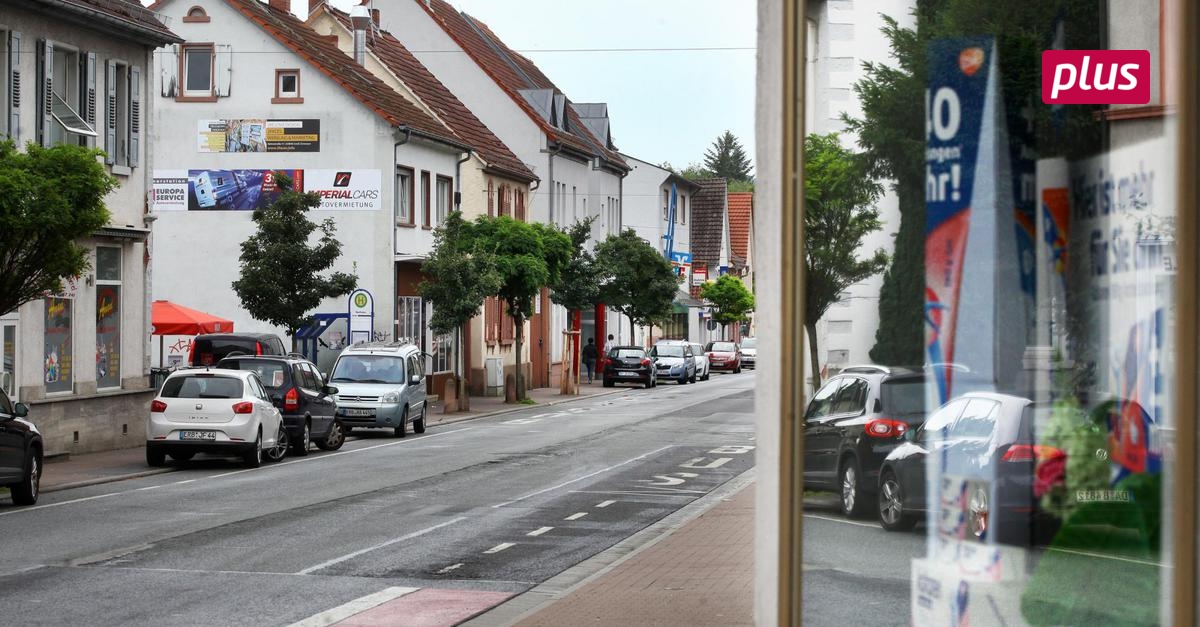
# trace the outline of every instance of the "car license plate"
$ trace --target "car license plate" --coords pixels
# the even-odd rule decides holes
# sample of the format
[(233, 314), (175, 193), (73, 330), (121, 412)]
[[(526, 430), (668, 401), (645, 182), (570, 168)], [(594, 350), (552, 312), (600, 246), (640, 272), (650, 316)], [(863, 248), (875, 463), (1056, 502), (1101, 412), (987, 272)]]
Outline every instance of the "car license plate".
[(630, 372), (626, 371), (627, 372), (622, 372), (621, 371), (620, 376), (630, 377), (634, 377), (638, 376), (638, 373), (634, 372)]
[(215, 441), (216, 437), (216, 433), (211, 431), (180, 431), (180, 440), (192, 440)]
[(342, 414), (346, 416), (369, 417), (375, 415), (375, 409), (369, 409), (347, 408), (342, 410)]

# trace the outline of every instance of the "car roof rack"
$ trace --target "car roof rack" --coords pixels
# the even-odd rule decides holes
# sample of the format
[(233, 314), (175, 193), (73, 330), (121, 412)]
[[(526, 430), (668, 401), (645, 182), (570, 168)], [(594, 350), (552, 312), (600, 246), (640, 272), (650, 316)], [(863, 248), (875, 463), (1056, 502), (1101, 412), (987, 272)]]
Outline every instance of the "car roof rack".
[(844, 368), (839, 371), (839, 374), (844, 373), (861, 373), (859, 374), (871, 373), (890, 374), (893, 370), (886, 366), (874, 365), (868, 364), (866, 365), (857, 365)]

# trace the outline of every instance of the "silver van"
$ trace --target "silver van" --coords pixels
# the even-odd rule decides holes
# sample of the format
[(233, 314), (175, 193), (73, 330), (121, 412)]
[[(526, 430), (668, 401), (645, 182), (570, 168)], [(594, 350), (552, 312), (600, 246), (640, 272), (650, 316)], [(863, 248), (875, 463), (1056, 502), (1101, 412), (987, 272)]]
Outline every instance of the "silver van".
[(348, 432), (353, 428), (391, 428), (397, 437), (405, 437), (409, 421), (415, 433), (424, 433), (426, 428), (427, 401), (423, 364), (423, 352), (413, 344), (372, 342), (352, 345), (343, 350), (334, 365), (329, 382), (338, 388), (336, 398), (338, 418)]

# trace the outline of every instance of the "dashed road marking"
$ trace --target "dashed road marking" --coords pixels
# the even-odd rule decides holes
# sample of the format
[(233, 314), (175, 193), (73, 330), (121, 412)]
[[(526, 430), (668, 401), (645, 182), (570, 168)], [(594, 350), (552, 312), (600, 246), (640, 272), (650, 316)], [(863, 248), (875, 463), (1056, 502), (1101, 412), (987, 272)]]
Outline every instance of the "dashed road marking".
[(567, 517), (563, 520), (572, 521), (577, 520), (584, 517), (589, 514), (586, 512), (578, 512)]
[(595, 506), (597, 508), (605, 508), (615, 503), (617, 501), (613, 500), (607, 500), (600, 503)]
[(340, 556), (302, 570), (296, 574), (306, 575), (331, 566), (396, 543), (420, 536), (438, 529), (468, 519), (465, 517), (460, 517), (389, 540), (385, 542)]
[(707, 459), (703, 457), (697, 457), (679, 465), (683, 468), (700, 469), (714, 469), (720, 467), (733, 460), (732, 458), (724, 457), (718, 458), (705, 464), (701, 464)]
[(526, 536), (535, 536), (533, 537), (539, 536), (549, 531), (554, 529), (554, 527), (545, 526), (535, 530), (527, 533)]
[(390, 587), (380, 591), (354, 600), (337, 607), (319, 613), (299, 622), (294, 623), (289, 627), (322, 627), (334, 624), (382, 604), (418, 590), (418, 588), (406, 587)]
[(687, 479), (699, 477), (697, 473), (678, 472), (667, 475), (657, 475), (651, 476), (655, 481), (644, 479), (636, 481), (646, 483), (652, 486), (674, 486), (684, 484)]
[(491, 506), (493, 508), (499, 508), (536, 496), (543, 494), (612, 470), (661, 452), (673, 447), (675, 445), (667, 445), (638, 456), (596, 471), (559, 484), (530, 493), (512, 500), (499, 503)]
[(515, 545), (515, 543), (501, 543), (483, 552), (485, 554), (493, 554), (498, 553), (507, 549)]
[(448, 573), (461, 567), (465, 564), (462, 563), (457, 563), (446, 567), (436, 572), (440, 575)]

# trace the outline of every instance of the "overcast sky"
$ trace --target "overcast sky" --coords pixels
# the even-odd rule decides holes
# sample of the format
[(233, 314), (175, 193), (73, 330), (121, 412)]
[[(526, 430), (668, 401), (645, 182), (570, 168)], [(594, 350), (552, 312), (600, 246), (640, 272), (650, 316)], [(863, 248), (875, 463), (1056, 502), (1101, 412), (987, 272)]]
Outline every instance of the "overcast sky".
[[(738, 137), (753, 161), (756, 12), (754, 0), (603, 0), (595, 3), (582, 0), (450, 0), (453, 5), (487, 24), (511, 48), (531, 58), (573, 102), (608, 102), (615, 144), (625, 153), (652, 163), (667, 161), (679, 168), (702, 160), (704, 152), (718, 135), (728, 129)], [(601, 52), (540, 52), (536, 50), (636, 48), (696, 48), (700, 47), (746, 47), (750, 50)], [(347, 8), (353, 0), (333, 0), (336, 7)], [(294, 1), (296, 10), (307, 6), (307, 1)], [(395, 0), (375, 3), (383, 10)]]

